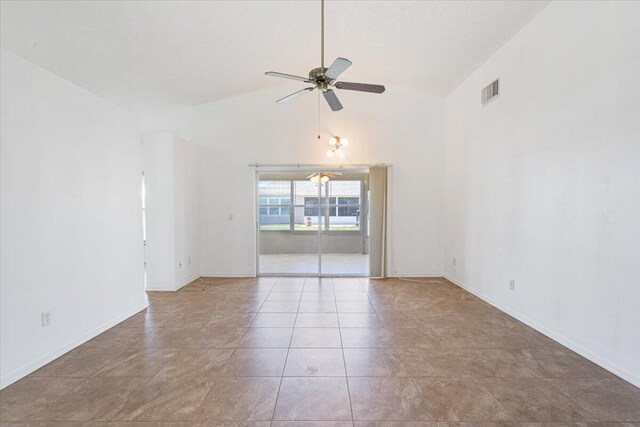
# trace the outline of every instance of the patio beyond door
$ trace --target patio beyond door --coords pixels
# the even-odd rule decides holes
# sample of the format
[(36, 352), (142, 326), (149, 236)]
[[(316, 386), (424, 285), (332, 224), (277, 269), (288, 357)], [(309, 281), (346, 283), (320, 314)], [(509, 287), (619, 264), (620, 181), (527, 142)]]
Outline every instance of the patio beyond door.
[(304, 170), (258, 172), (256, 181), (257, 195), (257, 217), (258, 275), (351, 276), (367, 276), (369, 271), (368, 238), (368, 171), (329, 171)]

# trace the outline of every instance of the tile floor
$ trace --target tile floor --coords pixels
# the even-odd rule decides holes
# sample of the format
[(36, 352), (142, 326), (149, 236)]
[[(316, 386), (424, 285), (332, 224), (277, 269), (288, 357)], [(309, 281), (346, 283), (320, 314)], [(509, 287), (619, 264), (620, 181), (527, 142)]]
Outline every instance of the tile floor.
[(318, 279), (290, 278), (210, 279), (202, 278), (175, 293), (149, 293), (150, 307), (0, 392), (0, 417), (3, 426), (164, 426), (347, 427), (483, 425), (492, 426), (588, 426), (599, 424), (640, 427), (640, 390), (444, 280), (403, 281), (350, 278)]
[[(297, 275), (312, 275), (318, 273), (318, 254), (260, 254), (259, 265), (261, 274), (278, 275), (288, 274)], [(357, 254), (322, 254), (322, 275), (367, 276), (369, 273), (369, 255)]]

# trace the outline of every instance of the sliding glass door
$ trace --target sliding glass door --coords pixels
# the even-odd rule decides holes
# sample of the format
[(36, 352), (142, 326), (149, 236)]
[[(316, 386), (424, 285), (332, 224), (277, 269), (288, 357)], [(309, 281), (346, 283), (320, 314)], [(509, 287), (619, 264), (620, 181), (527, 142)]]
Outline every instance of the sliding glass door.
[(369, 265), (367, 231), (366, 188), (366, 181), (365, 176), (354, 176), (350, 174), (348, 178), (340, 176), (327, 182), (324, 186), (321, 201), (323, 226), (321, 230), (321, 272), (326, 275), (367, 275)]
[(280, 171), (258, 172), (256, 181), (257, 195), (257, 219), (258, 275), (296, 275), (319, 276), (367, 275), (369, 266), (368, 251), (368, 221), (367, 172), (363, 171), (336, 172), (326, 171)]

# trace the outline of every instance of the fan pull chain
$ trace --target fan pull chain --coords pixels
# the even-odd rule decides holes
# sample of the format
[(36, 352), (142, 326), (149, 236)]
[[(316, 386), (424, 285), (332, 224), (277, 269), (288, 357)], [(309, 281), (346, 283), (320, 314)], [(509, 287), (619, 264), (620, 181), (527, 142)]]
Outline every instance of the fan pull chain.
[(320, 92), (318, 92), (317, 114), (317, 139), (319, 140), (321, 139), (320, 130)]

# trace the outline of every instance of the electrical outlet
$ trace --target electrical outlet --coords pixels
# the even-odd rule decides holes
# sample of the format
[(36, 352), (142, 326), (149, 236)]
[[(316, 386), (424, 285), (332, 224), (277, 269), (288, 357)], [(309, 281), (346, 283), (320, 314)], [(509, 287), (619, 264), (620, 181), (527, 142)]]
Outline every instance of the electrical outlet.
[(50, 325), (51, 323), (51, 313), (50, 311), (46, 311), (41, 313), (41, 323), (42, 327), (45, 327)]
[(514, 280), (510, 280), (510, 282), (509, 287), (511, 291), (514, 291), (515, 289), (515, 282)]
[(455, 266), (456, 266), (456, 263), (457, 261), (455, 257), (453, 258), (452, 259), (452, 265)]
[(182, 269), (182, 263), (183, 262), (179, 261), (179, 269)]

